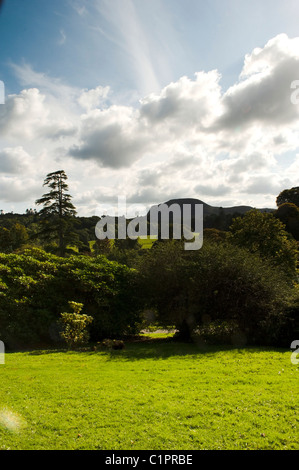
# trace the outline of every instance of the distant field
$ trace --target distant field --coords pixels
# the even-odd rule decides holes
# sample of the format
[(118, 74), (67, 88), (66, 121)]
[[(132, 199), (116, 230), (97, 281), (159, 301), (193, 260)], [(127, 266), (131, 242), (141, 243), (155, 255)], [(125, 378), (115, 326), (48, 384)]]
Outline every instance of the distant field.
[[(138, 242), (142, 249), (147, 249), (151, 248), (153, 244), (156, 240), (158, 238), (154, 238), (152, 237), (149, 236), (145, 237), (140, 237), (138, 238)], [(93, 251), (93, 247), (96, 242), (95, 239), (94, 241), (90, 241), (89, 244), (91, 251)]]
[(150, 249), (155, 241), (158, 239), (148, 236), (146, 237), (139, 237), (138, 242), (141, 246), (142, 249)]
[(166, 339), (126, 344), (126, 349), (119, 351), (81, 352), (45, 351), (6, 353), (6, 365), (0, 365), (1, 382), (0, 395), (0, 449), (103, 449), (107, 450), (134, 449), (180, 450), (207, 449), (299, 449), (298, 387), (299, 369), (290, 362), (290, 351), (257, 348), (239, 349), (210, 347), (204, 350), (193, 344), (174, 343)]

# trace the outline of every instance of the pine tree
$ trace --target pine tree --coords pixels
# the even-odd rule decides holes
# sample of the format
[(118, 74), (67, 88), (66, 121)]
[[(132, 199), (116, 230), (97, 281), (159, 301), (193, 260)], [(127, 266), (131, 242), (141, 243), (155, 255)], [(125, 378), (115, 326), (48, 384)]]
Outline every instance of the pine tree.
[(59, 253), (60, 257), (65, 255), (67, 243), (74, 239), (74, 231), (72, 231), (74, 219), (76, 213), (76, 209), (71, 201), (72, 197), (68, 192), (68, 186), (66, 182), (67, 176), (63, 169), (48, 174), (44, 182), (43, 186), (48, 186), (51, 191), (43, 195), (40, 199), (36, 200), (36, 205), (43, 205), (43, 208), (38, 212), (41, 219), (42, 230), (39, 234), (43, 237), (47, 237), (49, 241), (54, 239), (58, 240)]

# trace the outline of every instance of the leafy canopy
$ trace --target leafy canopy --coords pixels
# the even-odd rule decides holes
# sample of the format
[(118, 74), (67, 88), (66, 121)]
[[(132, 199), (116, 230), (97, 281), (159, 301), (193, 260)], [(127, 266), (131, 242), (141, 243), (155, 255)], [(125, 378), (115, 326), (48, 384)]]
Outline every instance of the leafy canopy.
[(235, 218), (230, 228), (229, 240), (234, 244), (247, 249), (251, 252), (257, 254), (262, 258), (283, 269), (291, 275), (295, 275), (297, 262), (297, 244), (286, 231), (283, 223), (271, 213), (263, 213), (257, 210), (251, 210), (242, 217)]
[(297, 206), (299, 206), (299, 187), (294, 187), (292, 188), (283, 190), (278, 196), (276, 200), (277, 205), (278, 207), (283, 204), (286, 203), (292, 203), (296, 205)]

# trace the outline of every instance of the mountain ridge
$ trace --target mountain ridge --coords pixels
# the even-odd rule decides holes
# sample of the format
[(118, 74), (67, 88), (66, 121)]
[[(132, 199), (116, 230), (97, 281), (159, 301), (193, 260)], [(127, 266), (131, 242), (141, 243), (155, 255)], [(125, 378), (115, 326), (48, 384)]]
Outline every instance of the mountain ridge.
[(249, 211), (254, 209), (258, 210), (262, 212), (272, 212), (276, 209), (264, 208), (257, 208), (250, 206), (245, 205), (226, 207), (218, 206), (214, 206), (210, 205), (203, 201), (199, 199), (193, 198), (174, 198), (176, 199), (171, 199), (165, 202), (154, 205), (149, 209), (148, 214), (154, 208), (164, 204), (169, 207), (173, 204), (178, 204), (182, 210), (184, 204), (190, 204), (193, 210), (196, 204), (203, 204), (203, 211), (204, 217), (211, 215), (219, 215), (221, 211), (224, 215), (240, 214), (242, 215)]

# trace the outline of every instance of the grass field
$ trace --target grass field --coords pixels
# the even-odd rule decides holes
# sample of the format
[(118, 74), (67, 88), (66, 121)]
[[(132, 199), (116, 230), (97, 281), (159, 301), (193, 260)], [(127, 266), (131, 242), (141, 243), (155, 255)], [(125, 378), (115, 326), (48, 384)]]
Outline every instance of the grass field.
[(299, 449), (298, 387), (299, 369), (290, 362), (290, 351), (257, 348), (239, 349), (211, 347), (204, 349), (194, 344), (183, 344), (161, 339), (150, 342), (127, 343), (124, 350), (95, 352), (41, 351), (6, 353), (5, 365), (0, 365), (1, 382), (0, 395), (0, 449), (76, 449), (131, 450), (254, 449)]

